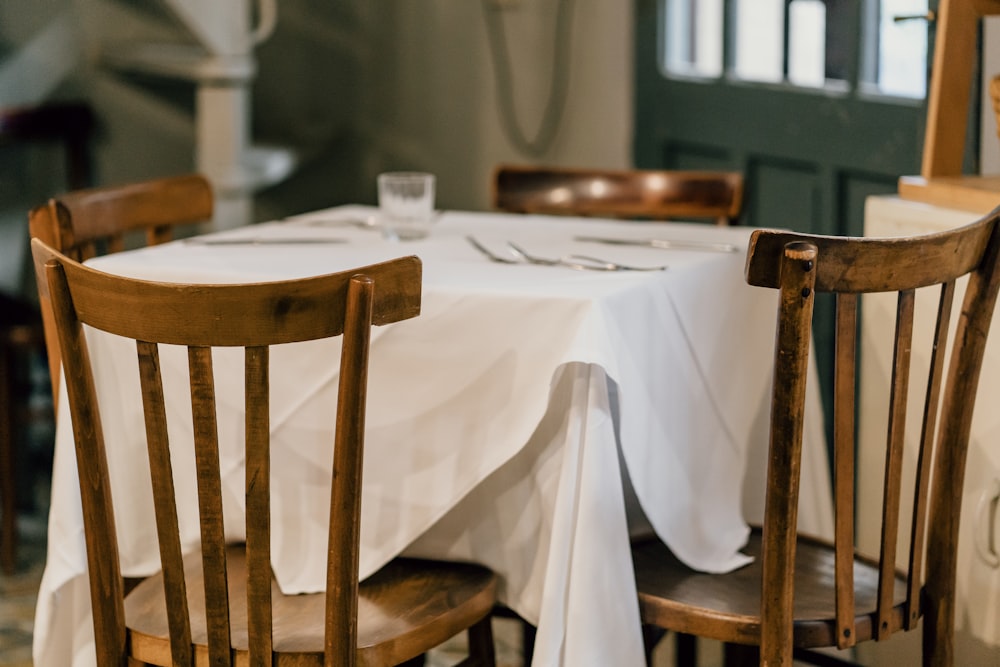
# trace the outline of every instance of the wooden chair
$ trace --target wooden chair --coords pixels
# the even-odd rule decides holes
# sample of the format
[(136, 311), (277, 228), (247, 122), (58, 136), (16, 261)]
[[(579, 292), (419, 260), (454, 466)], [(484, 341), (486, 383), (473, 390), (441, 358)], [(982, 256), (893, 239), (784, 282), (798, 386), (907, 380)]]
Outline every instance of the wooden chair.
[[(3, 412), (0, 422), (0, 569), (9, 575), (15, 571), (18, 535), (16, 520), (17, 509), (15, 440), (18, 434), (18, 427), (26, 422), (25, 389), (19, 379), (24, 373), (25, 360), (35, 353), (44, 353), (42, 321), (36, 305), (16, 294), (0, 294), (0, 408)], [(90, 182), (90, 141), (94, 126), (93, 113), (88, 106), (78, 103), (54, 103), (43, 105), (0, 110), (0, 147), (20, 145), (55, 145), (60, 147), (64, 158), (66, 183), (72, 188), (81, 188)], [(18, 220), (26, 220), (26, 210), (18, 210)]]
[[(137, 244), (155, 245), (170, 241), (178, 227), (210, 221), (213, 214), (213, 195), (210, 183), (202, 175), (188, 174), (128, 184), (73, 191), (50, 199), (47, 203), (33, 208), (29, 214), (30, 234), (79, 262), (101, 254), (120, 252), (138, 235)], [(50, 305), (42, 295), (40, 301), (54, 399), (57, 406), (60, 366), (60, 355)]]
[[(496, 209), (513, 213), (530, 213), (658, 220), (678, 219), (709, 219), (720, 225), (736, 225), (743, 209), (743, 175), (737, 172), (709, 171), (675, 171), (590, 169), (566, 167), (511, 165), (502, 164), (495, 168), (491, 186), (492, 206)], [(534, 628), (522, 620), (522, 645), (528, 661), (534, 642)], [(694, 657), (695, 645), (689, 637), (678, 637), (678, 658)], [(503, 617), (517, 617), (510, 609), (498, 608), (497, 615)], [(651, 646), (660, 640), (662, 633), (652, 633), (646, 639)]]
[[(494, 665), (488, 614), (495, 600), (496, 575), (481, 566), (398, 559), (358, 584), (360, 493), (370, 327), (415, 317), (420, 309), (421, 265), (417, 258), (409, 257), (320, 277), (249, 285), (183, 285), (120, 278), (86, 267), (33, 238), (35, 264), (53, 308), (65, 368), (82, 496), (97, 655), (99, 665), (157, 665), (230, 664), (354, 666), (395, 664), (412, 659), (456, 633), (469, 629), (472, 664)], [(330, 530), (326, 594), (283, 596), (273, 580), (270, 561), (269, 378), (282, 370), (268, 367), (270, 345), (342, 336), (339, 388), (335, 418)], [(136, 340), (162, 572), (146, 579), (123, 599), (115, 529), (100, 414), (82, 324)], [(246, 442), (246, 544), (225, 544), (212, 360), (212, 347), (245, 348)], [(200, 553), (181, 554), (157, 345), (187, 345), (194, 421), (192, 440), (182, 443), (195, 449), (202, 540)]]
[(494, 208), (509, 212), (652, 219), (656, 220), (701, 218), (712, 219), (722, 225), (736, 224), (741, 213), (743, 193), (743, 176), (738, 172), (615, 170), (501, 165), (495, 169), (492, 187), (492, 201)]
[[(679, 563), (658, 539), (635, 544), (633, 554), (643, 623), (736, 644), (759, 646), (761, 665), (789, 666), (802, 649), (831, 646), (846, 648), (868, 640), (884, 640), (897, 631), (913, 630), (923, 617), (923, 665), (952, 666), (956, 557), (964, 471), (971, 421), (986, 338), (1000, 285), (1000, 209), (973, 224), (940, 234), (896, 239), (837, 238), (764, 230), (754, 231), (747, 256), (747, 283), (780, 291), (764, 525), (753, 531), (745, 551), (756, 558), (751, 566), (723, 575), (698, 573)], [(796, 534), (796, 524), (805, 388), (813, 306), (816, 293), (833, 293), (837, 303), (834, 384), (835, 544)], [(898, 300), (887, 432), (884, 498), (882, 507), (854, 507), (856, 329), (859, 294), (897, 291)], [(918, 448), (913, 498), (904, 501), (902, 465), (915, 291), (919, 288), (933, 289), (940, 309), (923, 403), (922, 430), (905, 444)], [(854, 542), (854, 510), (866, 513), (879, 512), (883, 520), (878, 558), (857, 555)], [(951, 339), (951, 362), (944, 365), (956, 282), (968, 275), (964, 301)]]

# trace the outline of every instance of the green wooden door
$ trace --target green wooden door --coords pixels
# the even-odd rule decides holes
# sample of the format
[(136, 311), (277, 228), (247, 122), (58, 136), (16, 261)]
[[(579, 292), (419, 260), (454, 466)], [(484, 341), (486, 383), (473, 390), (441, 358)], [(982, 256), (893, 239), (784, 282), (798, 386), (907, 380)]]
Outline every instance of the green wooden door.
[[(932, 47), (927, 20), (894, 21), (886, 12), (903, 8), (920, 15), (928, 11), (927, 3), (910, 0), (636, 0), (636, 114), (634, 156), (639, 168), (718, 168), (742, 170), (746, 178), (746, 206), (743, 223), (757, 227), (778, 227), (834, 235), (860, 235), (863, 230), (863, 205), (869, 195), (895, 192), (900, 175), (919, 173), (925, 120), (924, 94)], [(917, 58), (917, 82), (901, 94), (883, 76), (892, 66), (888, 40), (901, 38), (905, 47), (917, 46), (918, 56), (906, 55), (899, 64), (909, 67), (913, 79), (913, 58)], [(816, 339), (821, 374), (828, 375), (832, 366), (832, 302), (819, 300)], [(772, 59), (762, 68), (751, 61)]]
[[(754, 226), (777, 226), (828, 234), (861, 234), (863, 201), (868, 194), (895, 192), (899, 175), (919, 173), (925, 118), (924, 97), (883, 94), (876, 80), (878, 66), (878, 1), (863, 0), (825, 0), (825, 22), (826, 52), (824, 81), (817, 85), (800, 85), (788, 80), (795, 63), (787, 47), (795, 38), (795, 26), (788, 20), (799, 0), (776, 0), (784, 8), (784, 24), (774, 32), (786, 43), (780, 81), (746, 80), (739, 75), (740, 40), (735, 19), (740, 5), (761, 8), (766, 0), (722, 0), (723, 68), (717, 77), (669, 73), (665, 54), (669, 49), (668, 10), (672, 4), (698, 5), (698, 0), (638, 0), (636, 15), (636, 125), (634, 153), (637, 166), (653, 168), (736, 168), (746, 173), (748, 189), (745, 223)], [(907, 21), (898, 25), (925, 30), (928, 22)]]

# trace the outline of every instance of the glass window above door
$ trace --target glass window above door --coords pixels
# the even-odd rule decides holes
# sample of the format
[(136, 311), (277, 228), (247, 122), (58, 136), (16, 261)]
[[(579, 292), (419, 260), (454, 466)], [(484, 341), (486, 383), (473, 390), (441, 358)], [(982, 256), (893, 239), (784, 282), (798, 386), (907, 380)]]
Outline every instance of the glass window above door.
[(723, 71), (723, 0), (666, 0), (663, 6), (664, 66), (667, 72), (672, 74), (711, 77), (721, 76)]
[(661, 0), (662, 67), (668, 76), (709, 79), (726, 78), (747, 83), (784, 84), (794, 87), (844, 91), (855, 90), (863, 94), (923, 98), (926, 92), (927, 60), (927, 0)]
[(879, 55), (874, 73), (870, 71), (864, 81), (875, 86), (882, 94), (919, 98), (925, 97), (928, 71), (928, 35), (927, 24), (928, 0), (881, 0), (878, 35)]

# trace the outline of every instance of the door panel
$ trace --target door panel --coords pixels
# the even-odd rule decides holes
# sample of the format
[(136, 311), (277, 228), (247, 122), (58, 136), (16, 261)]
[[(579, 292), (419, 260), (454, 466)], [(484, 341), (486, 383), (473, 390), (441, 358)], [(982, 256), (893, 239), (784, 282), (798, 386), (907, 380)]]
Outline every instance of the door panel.
[(861, 234), (861, 209), (837, 204), (838, 183), (850, 173), (852, 179), (868, 178), (878, 192), (893, 192), (899, 175), (919, 172), (924, 116), (923, 101), (897, 100), (890, 103), (799, 89), (786, 90), (773, 86), (667, 80), (653, 64), (653, 72), (642, 72), (639, 65), (640, 106), (637, 112), (635, 155), (638, 167), (684, 168), (701, 158), (715, 166), (743, 170), (748, 178), (748, 202), (765, 198), (756, 192), (758, 181), (753, 166), (781, 159), (815, 175), (822, 205), (808, 218), (795, 221), (780, 207), (751, 207), (744, 222), (753, 226), (782, 227), (826, 233)]

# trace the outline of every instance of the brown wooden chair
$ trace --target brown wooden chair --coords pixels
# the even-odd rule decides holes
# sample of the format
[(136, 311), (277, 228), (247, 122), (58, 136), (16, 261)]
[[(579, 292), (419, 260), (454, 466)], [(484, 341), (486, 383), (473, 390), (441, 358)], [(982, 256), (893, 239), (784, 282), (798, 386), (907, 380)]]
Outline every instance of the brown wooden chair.
[[(26, 361), (31, 354), (44, 353), (42, 321), (36, 304), (19, 294), (0, 294), (0, 408), (3, 412), (0, 422), (0, 569), (9, 574), (15, 571), (17, 556), (16, 440), (19, 434), (18, 427), (29, 421), (30, 411), (26, 406), (24, 381)], [(72, 188), (81, 188), (90, 183), (90, 141), (94, 127), (94, 116), (89, 106), (79, 103), (53, 103), (43, 105), (0, 110), (0, 146), (53, 145), (61, 148), (65, 165), (63, 169), (67, 185)], [(27, 221), (27, 208), (17, 211), (16, 225)], [(23, 240), (26, 255), (27, 239)], [(53, 171), (58, 171), (60, 166), (54, 165)]]
[[(679, 219), (709, 219), (720, 225), (737, 224), (743, 207), (743, 175), (737, 172), (707, 171), (619, 170), (501, 164), (495, 168), (491, 185), (492, 207), (505, 212), (658, 220)], [(534, 642), (534, 629), (522, 620), (522, 644), (528, 661)], [(678, 659), (693, 658), (695, 647), (689, 637), (678, 637)], [(497, 615), (503, 617), (517, 617), (510, 609), (498, 608)], [(652, 633), (646, 640), (655, 645), (663, 633)]]
[(500, 165), (495, 170), (492, 185), (492, 203), (495, 209), (509, 212), (611, 217), (662, 220), (671, 219), (711, 219), (722, 225), (736, 224), (741, 213), (743, 194), (743, 177), (739, 172), (694, 171), (614, 170), (535, 166)]
[[(414, 256), (320, 277), (244, 285), (192, 285), (160, 283), (117, 277), (86, 267), (33, 238), (35, 264), (53, 308), (66, 374), (82, 497), (98, 665), (157, 664), (196, 664), (319, 665), (342, 667), (397, 664), (414, 658), (456, 633), (469, 629), (470, 664), (494, 665), (488, 613), (495, 601), (495, 574), (476, 565), (398, 559), (358, 584), (360, 493), (370, 327), (415, 317), (420, 310), (421, 264)], [(332, 494), (326, 594), (283, 596), (273, 579), (270, 560), (269, 377), (282, 371), (269, 365), (270, 345), (342, 337), (339, 390), (334, 418)], [(114, 521), (99, 407), (81, 325), (136, 339), (162, 572), (147, 579), (123, 598)], [(225, 544), (211, 355), (213, 346), (245, 348), (246, 444), (246, 544)], [(191, 442), (195, 453), (202, 540), (200, 553), (181, 554), (157, 345), (187, 345), (194, 423)]]
[[(679, 563), (662, 543), (654, 539), (632, 546), (643, 623), (741, 645), (759, 646), (760, 665), (791, 666), (793, 655), (808, 657), (801, 649), (832, 646), (846, 648), (868, 640), (885, 640), (895, 632), (915, 629), (923, 617), (923, 665), (952, 666), (957, 541), (965, 461), (981, 363), (1000, 282), (1000, 208), (972, 225), (934, 235), (895, 239), (837, 238), (764, 230), (753, 232), (748, 253), (746, 279), (752, 285), (780, 290), (764, 524), (753, 531), (745, 552), (755, 557), (753, 564), (723, 576), (696, 572)], [(805, 390), (813, 305), (817, 293), (833, 293), (837, 305), (834, 383), (835, 544), (796, 534), (796, 523)], [(883, 506), (854, 507), (856, 323), (861, 293), (898, 292), (897, 325), (893, 335), (895, 354), (891, 377)], [(940, 310), (922, 402), (922, 431), (903, 442), (916, 289), (934, 290)], [(854, 530), (855, 511), (882, 516), (880, 553), (873, 559), (855, 553)], [(917, 447), (913, 498), (904, 499), (903, 445)], [(950, 317), (957, 283), (964, 275), (969, 277), (959, 318)], [(950, 335), (951, 363), (944, 363)]]
[[(81, 262), (98, 255), (120, 251), (131, 245), (155, 245), (172, 240), (176, 228), (209, 221), (213, 214), (213, 194), (210, 183), (201, 175), (187, 174), (134, 183), (74, 191), (52, 198), (46, 203), (32, 209), (29, 214), (30, 234), (70, 257)], [(54, 399), (57, 406), (60, 357), (50, 305), (46, 297), (40, 296), (40, 303)]]

